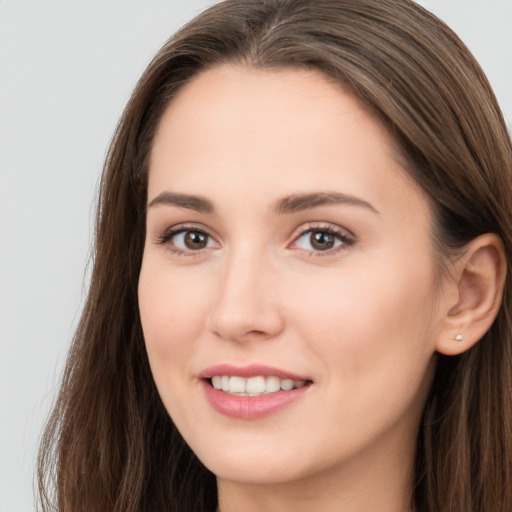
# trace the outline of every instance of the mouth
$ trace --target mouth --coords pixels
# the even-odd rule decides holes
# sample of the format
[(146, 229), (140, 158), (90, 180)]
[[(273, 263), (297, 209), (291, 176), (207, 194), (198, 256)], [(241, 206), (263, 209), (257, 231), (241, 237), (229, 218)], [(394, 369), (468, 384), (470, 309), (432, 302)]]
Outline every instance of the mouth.
[(300, 400), (306, 395), (306, 391), (313, 385), (313, 381), (307, 377), (298, 375), (279, 369), (261, 365), (252, 365), (243, 367), (224, 364), (209, 368), (199, 375), (203, 390), (208, 401), (215, 410), (223, 415), (233, 418), (248, 420), (258, 419), (276, 413), (290, 404)]
[(260, 375), (247, 378), (236, 375), (216, 375), (207, 379), (212, 387), (230, 395), (237, 396), (255, 397), (275, 393), (281, 391), (289, 391), (304, 387), (312, 382), (309, 380), (296, 380), (288, 378), (283, 378), (273, 375), (268, 376)]

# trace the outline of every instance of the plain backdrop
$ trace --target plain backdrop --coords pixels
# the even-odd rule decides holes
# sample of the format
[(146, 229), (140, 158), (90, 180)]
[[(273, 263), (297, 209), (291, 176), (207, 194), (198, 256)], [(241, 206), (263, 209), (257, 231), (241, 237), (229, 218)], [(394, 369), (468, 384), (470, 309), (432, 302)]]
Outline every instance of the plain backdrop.
[[(155, 52), (176, 29), (215, 0), (60, 0), (0, 0), (0, 512), (29, 512), (33, 510), (33, 471), (40, 433), (50, 408), (87, 287), (87, 264), (97, 186), (106, 149), (117, 121), (137, 79)], [(512, 123), (512, 0), (425, 0), (420, 2), (451, 25), (479, 59), (495, 90), (510, 127)]]

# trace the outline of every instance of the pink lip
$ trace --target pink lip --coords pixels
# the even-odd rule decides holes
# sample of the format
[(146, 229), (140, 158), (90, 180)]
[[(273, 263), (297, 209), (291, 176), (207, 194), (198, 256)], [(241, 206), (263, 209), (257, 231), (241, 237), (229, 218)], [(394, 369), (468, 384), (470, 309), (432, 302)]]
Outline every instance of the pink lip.
[(206, 380), (202, 380), (201, 383), (203, 390), (210, 405), (218, 412), (229, 417), (247, 420), (252, 420), (268, 416), (280, 410), (290, 403), (300, 398), (310, 386), (306, 384), (305, 386), (287, 391), (281, 391), (253, 397), (245, 396), (235, 396), (216, 389)]
[(309, 380), (305, 377), (275, 368), (259, 365), (253, 365), (238, 367), (228, 364), (222, 364), (208, 368), (199, 374), (201, 385), (209, 404), (218, 412), (228, 417), (247, 420), (252, 420), (265, 417), (277, 412), (291, 403), (301, 398), (310, 387), (310, 384), (287, 391), (282, 390), (272, 393), (252, 397), (246, 396), (234, 396), (214, 388), (208, 379), (216, 375), (240, 376), (246, 378), (257, 376), (275, 376), (281, 379), (291, 379), (296, 381)]

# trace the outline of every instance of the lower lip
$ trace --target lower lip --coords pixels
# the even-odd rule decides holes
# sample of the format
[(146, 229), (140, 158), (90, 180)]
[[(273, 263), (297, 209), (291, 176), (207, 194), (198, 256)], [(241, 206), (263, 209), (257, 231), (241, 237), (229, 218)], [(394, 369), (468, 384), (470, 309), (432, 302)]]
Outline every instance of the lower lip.
[(215, 388), (207, 381), (203, 380), (202, 385), (207, 399), (211, 406), (218, 412), (228, 417), (247, 420), (252, 420), (265, 417), (277, 412), (285, 407), (289, 404), (301, 398), (309, 387), (308, 383), (307, 385), (287, 391), (280, 391), (252, 397), (231, 395)]

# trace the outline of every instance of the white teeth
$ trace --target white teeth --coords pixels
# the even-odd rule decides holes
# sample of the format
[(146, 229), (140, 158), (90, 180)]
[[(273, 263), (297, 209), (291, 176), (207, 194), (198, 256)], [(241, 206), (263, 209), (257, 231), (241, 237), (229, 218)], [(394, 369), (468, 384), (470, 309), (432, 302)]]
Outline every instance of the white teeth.
[(294, 381), (290, 379), (284, 379), (282, 380), (281, 381), (281, 389), (285, 390), (286, 391), (293, 389), (294, 385)]
[(212, 384), (214, 388), (218, 389), (222, 389), (222, 377), (220, 376), (214, 376), (212, 379)]
[(265, 392), (266, 388), (265, 378), (261, 376), (253, 377), (247, 379), (245, 386), (245, 391), (248, 393), (261, 393)]
[(263, 377), (265, 376), (254, 376), (247, 379), (239, 376), (224, 376), (213, 376), (211, 379), (212, 386), (216, 389), (221, 390), (230, 394), (245, 396), (256, 396), (276, 392), (280, 390), (287, 391), (304, 386), (306, 384), (306, 380), (295, 381), (291, 379), (281, 379), (275, 376)]
[(231, 376), (229, 380), (229, 392), (232, 393), (245, 393), (246, 391), (246, 379), (236, 376)]
[(279, 377), (271, 376), (266, 378), (266, 391), (269, 392), (275, 392), (280, 390), (280, 381)]

